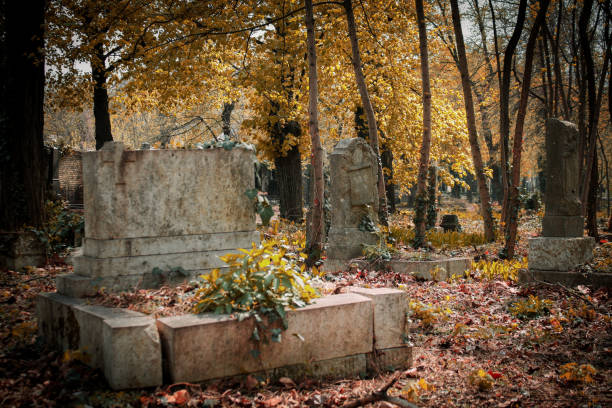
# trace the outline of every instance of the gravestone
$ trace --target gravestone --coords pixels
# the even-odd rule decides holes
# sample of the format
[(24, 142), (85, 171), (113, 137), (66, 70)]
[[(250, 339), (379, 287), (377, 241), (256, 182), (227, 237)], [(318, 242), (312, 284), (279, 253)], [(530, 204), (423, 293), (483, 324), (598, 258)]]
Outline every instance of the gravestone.
[(366, 141), (360, 138), (342, 140), (336, 145), (330, 156), (330, 169), (331, 185), (330, 189), (331, 203), (331, 224), (328, 241), (327, 256), (328, 260), (346, 260), (361, 256), (363, 244), (378, 244), (378, 236), (372, 228), (378, 221), (377, 166), (377, 158), (373, 151)]
[(524, 280), (535, 279), (568, 283), (576, 282), (570, 271), (592, 259), (595, 242), (594, 238), (583, 236), (583, 218), (581, 214), (581, 203), (579, 197), (579, 182), (578, 130), (575, 124), (555, 119), (548, 119), (546, 123), (546, 188), (544, 200), (546, 208), (542, 223), (542, 237), (532, 238), (528, 240), (529, 250), (528, 258), (529, 270)]
[(443, 228), (444, 232), (455, 231), (460, 232), (461, 230), (461, 226), (459, 222), (458, 216), (455, 214), (444, 214), (441, 221), (440, 226)]
[(128, 289), (157, 287), (161, 284), (181, 282), (225, 265), (218, 257), (239, 248), (247, 248), (259, 240), (252, 203), (244, 193), (254, 187), (254, 152), (246, 148), (194, 150), (144, 150), (126, 151), (121, 143), (108, 142), (100, 151), (82, 153), (84, 190), (85, 232), (81, 256), (74, 257), (74, 274), (60, 277), (57, 283), (60, 293), (70, 296), (83, 296), (102, 287), (115, 291)]

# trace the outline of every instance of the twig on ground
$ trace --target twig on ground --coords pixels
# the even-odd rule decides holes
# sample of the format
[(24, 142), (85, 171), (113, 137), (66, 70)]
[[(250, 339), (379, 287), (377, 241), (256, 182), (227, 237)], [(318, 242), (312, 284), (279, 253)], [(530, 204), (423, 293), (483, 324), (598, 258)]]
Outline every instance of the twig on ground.
[(369, 395), (350, 402), (345, 403), (342, 407), (345, 408), (356, 408), (361, 406), (379, 401), (385, 401), (396, 405), (401, 407), (412, 408), (419, 408), (415, 405), (403, 399), (395, 397), (389, 396), (387, 392), (399, 379), (403, 373), (399, 373), (392, 378), (387, 384), (378, 390), (373, 392)]

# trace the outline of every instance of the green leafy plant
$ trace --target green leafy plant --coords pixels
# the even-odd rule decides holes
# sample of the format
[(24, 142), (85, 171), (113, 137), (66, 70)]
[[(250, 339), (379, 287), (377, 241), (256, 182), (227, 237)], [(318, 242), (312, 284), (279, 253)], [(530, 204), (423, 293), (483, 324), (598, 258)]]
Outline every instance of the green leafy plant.
[[(239, 321), (253, 316), (255, 325), (251, 338), (255, 343), (273, 341), (280, 342), (282, 330), (287, 329), (286, 309), (304, 307), (314, 299), (320, 296), (318, 291), (309, 284), (310, 276), (306, 273), (303, 261), (307, 256), (303, 253), (291, 252), (285, 240), (270, 239), (262, 242), (259, 246), (253, 245), (252, 249), (239, 249), (240, 253), (229, 253), (220, 258), (229, 265), (229, 270), (223, 273), (218, 269), (213, 270), (210, 274), (202, 275), (195, 293), (193, 310), (197, 313), (209, 312), (230, 314), (237, 313)], [(281, 327), (274, 327), (276, 321), (280, 321)], [(252, 353), (256, 357), (259, 353), (257, 348)]]
[(31, 230), (45, 247), (47, 257), (49, 258), (73, 245), (74, 241), (75, 232), (82, 232), (84, 228), (84, 217), (77, 213), (70, 211), (65, 201), (55, 201), (47, 200), (45, 207), (47, 220), (40, 229), (36, 229), (32, 228)]
[(418, 320), (421, 327), (427, 330), (431, 329), (436, 323), (446, 320), (452, 312), (449, 308), (444, 309), (440, 306), (434, 306), (431, 304), (426, 304), (416, 301), (409, 301), (409, 309), (407, 316), (410, 321), (414, 320)]
[(521, 319), (530, 319), (549, 314), (553, 303), (552, 301), (547, 299), (541, 300), (536, 296), (530, 295), (527, 299), (518, 300), (509, 304), (509, 312), (514, 316)]
[(363, 205), (361, 209), (362, 210), (362, 214), (359, 225), (358, 224), (358, 229), (363, 232), (377, 232), (379, 231), (374, 220), (372, 207), (369, 205)]
[(267, 198), (263, 195), (258, 193), (257, 189), (250, 189), (245, 192), (245, 194), (253, 203), (255, 211), (259, 214), (261, 219), (264, 226), (268, 226), (271, 218), (274, 214), (272, 207)]

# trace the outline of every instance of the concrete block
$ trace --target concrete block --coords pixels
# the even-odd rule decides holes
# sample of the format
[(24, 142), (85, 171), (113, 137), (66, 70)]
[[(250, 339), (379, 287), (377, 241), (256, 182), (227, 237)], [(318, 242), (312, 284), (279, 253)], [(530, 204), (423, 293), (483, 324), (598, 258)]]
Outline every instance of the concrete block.
[(391, 269), (398, 273), (410, 273), (422, 279), (442, 281), (447, 280), (453, 275), (459, 276), (463, 276), (465, 271), (471, 268), (472, 258), (460, 257), (458, 258), (451, 258), (439, 260), (420, 261), (404, 260), (393, 260), (389, 262)]
[(407, 293), (401, 290), (386, 288), (369, 288), (351, 287), (348, 291), (367, 297), (372, 300), (373, 311), (374, 335), (374, 348), (378, 350), (405, 346), (403, 335), (406, 331), (406, 314), (408, 310), (408, 298)]
[(356, 294), (342, 294), (317, 299), (314, 303), (303, 308), (287, 311), (288, 329), (282, 333), (281, 343), (258, 344), (261, 354), (259, 358), (253, 357), (250, 352), (255, 346), (250, 339), (253, 329), (252, 319), (240, 322), (226, 315), (205, 314), (160, 318), (157, 322), (160, 333), (169, 376), (172, 382), (188, 381), (193, 382), (268, 370), (289, 365), (304, 364), (370, 352), (372, 348), (373, 313), (370, 299)]
[(379, 237), (373, 232), (362, 231), (357, 228), (351, 228), (347, 227), (341, 228), (336, 228), (332, 226), (329, 233), (327, 251), (327, 257), (331, 260), (348, 260), (363, 256), (363, 244), (374, 245), (379, 242)]
[(404, 370), (410, 368), (412, 365), (413, 351), (413, 347), (404, 345), (404, 346), (392, 348), (377, 350), (373, 353), (369, 353), (367, 357), (367, 369), (369, 373), (375, 373), (387, 371), (393, 371), (401, 369)]
[(152, 387), (162, 385), (163, 381), (161, 345), (154, 317), (133, 317), (131, 318), (120, 318), (104, 320), (103, 328), (103, 340), (104, 372), (109, 385), (114, 389), (122, 389)]
[(594, 238), (590, 237), (562, 238), (550, 237), (529, 238), (528, 243), (529, 248), (528, 259), (529, 269), (534, 270), (561, 271), (568, 271), (593, 259), (593, 251), (595, 244)]
[(55, 293), (43, 293), (38, 295), (36, 305), (36, 312), (39, 328), (39, 334), (50, 344), (60, 351), (71, 350), (80, 350), (88, 356), (88, 365), (100, 369), (103, 365), (103, 341), (102, 337), (103, 331), (103, 322), (107, 320), (140, 317), (145, 316), (140, 313), (126, 309), (108, 308), (100, 306), (88, 305), (82, 300), (68, 297)]
[(76, 298), (79, 298), (96, 295), (97, 289), (92, 280), (92, 278), (78, 275), (71, 273), (67, 274), (62, 274), (57, 276), (55, 280), (58, 293), (65, 296)]

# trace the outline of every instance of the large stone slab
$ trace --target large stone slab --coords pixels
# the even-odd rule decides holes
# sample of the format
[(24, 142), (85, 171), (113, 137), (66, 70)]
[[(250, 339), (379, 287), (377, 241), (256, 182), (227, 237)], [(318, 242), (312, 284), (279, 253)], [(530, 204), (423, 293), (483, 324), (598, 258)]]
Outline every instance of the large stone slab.
[(360, 138), (340, 140), (330, 155), (330, 174), (331, 182), (330, 191), (331, 213), (331, 224), (327, 250), (328, 258), (345, 260), (360, 256), (362, 252), (362, 244), (374, 244), (378, 242), (378, 236), (373, 232), (359, 230), (359, 226), (367, 219), (374, 223), (378, 222), (377, 166), (378, 162), (376, 156), (366, 141)]
[(118, 291), (139, 287), (149, 288), (160, 284), (159, 276), (153, 273), (154, 268), (164, 271), (174, 270), (179, 267), (186, 272), (182, 279), (175, 274), (172, 279), (165, 279), (163, 283), (175, 284), (211, 270), (226, 266), (218, 257), (239, 248), (251, 247), (252, 242), (259, 242), (252, 205), (245, 192), (254, 187), (254, 151), (245, 148), (196, 150), (148, 150), (126, 151), (121, 143), (109, 142), (100, 151), (83, 153), (84, 206), (85, 210), (85, 235), (82, 254), (73, 258), (75, 275), (93, 278), (87, 286), (84, 280), (64, 279), (59, 286), (62, 293), (74, 295), (88, 292), (92, 286)]
[(253, 164), (255, 159), (253, 151), (241, 148), (200, 150), (146, 150), (126, 151), (121, 143), (111, 141), (98, 151), (83, 153), (83, 166), (86, 238), (107, 239), (176, 236), (255, 230), (255, 219), (251, 202), (245, 198), (245, 191), (254, 187)]
[(203, 314), (161, 318), (157, 320), (169, 376), (172, 382), (188, 381), (193, 382), (273, 369), (281, 367), (333, 359), (370, 352), (372, 348), (373, 311), (370, 299), (356, 294), (342, 294), (318, 299), (311, 305), (287, 312), (288, 328), (282, 335), (282, 342), (260, 345), (261, 356), (257, 359), (251, 355), (254, 345), (250, 340), (254, 325), (251, 319), (240, 322), (226, 315)]
[(136, 318), (122, 318), (105, 320), (103, 328), (103, 342), (104, 372), (110, 386), (114, 389), (124, 389), (149, 387), (163, 384), (161, 344), (159, 334), (156, 327), (155, 319), (150, 317), (138, 317)]
[(351, 287), (348, 291), (367, 297), (372, 300), (374, 330), (374, 349), (385, 349), (405, 346), (404, 335), (406, 332), (406, 314), (408, 311), (408, 298), (407, 293), (401, 290), (386, 288), (369, 288)]
[(528, 240), (529, 250), (528, 262), (530, 270), (568, 271), (593, 259), (593, 251), (595, 244), (594, 238), (590, 237), (562, 238), (554, 237), (537, 237)]

